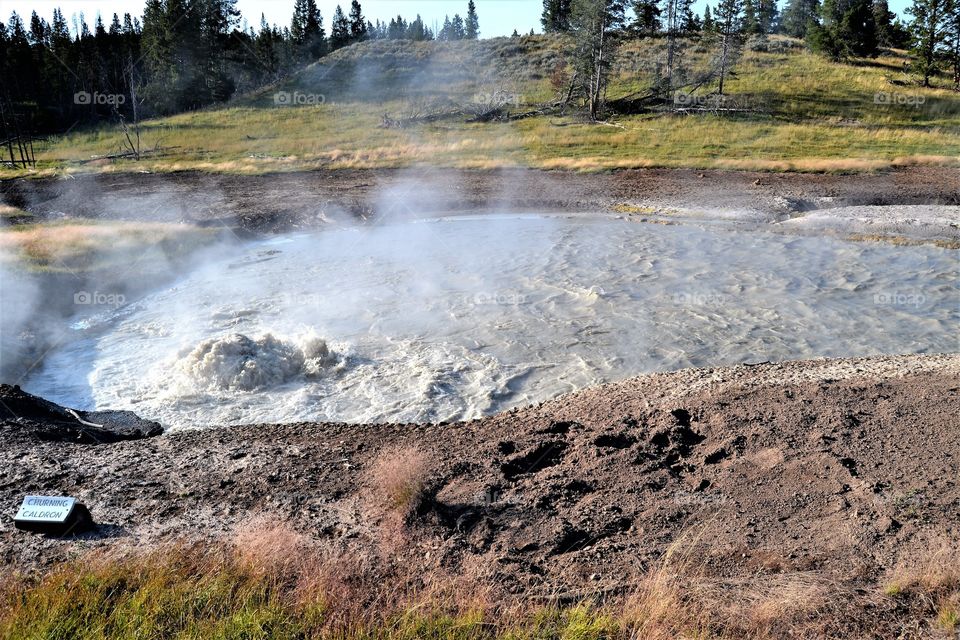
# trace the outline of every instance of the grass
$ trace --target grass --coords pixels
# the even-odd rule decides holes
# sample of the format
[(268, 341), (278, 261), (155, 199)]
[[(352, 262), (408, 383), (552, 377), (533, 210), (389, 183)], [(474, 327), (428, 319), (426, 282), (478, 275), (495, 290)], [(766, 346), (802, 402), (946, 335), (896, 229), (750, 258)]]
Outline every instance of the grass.
[(414, 513), (426, 496), (426, 484), (429, 471), (427, 455), (415, 447), (407, 447), (386, 453), (375, 461), (368, 473), (368, 482), (371, 486), (374, 502), (398, 514), (405, 519)]
[(899, 589), (864, 589), (862, 584), (843, 584), (817, 572), (774, 573), (733, 578), (709, 577), (702, 567), (702, 554), (710, 551), (694, 536), (682, 535), (657, 567), (622, 582), (629, 589), (622, 597), (587, 594), (574, 598), (523, 599), (500, 590), (489, 567), (420, 570), (417, 530), (408, 530), (406, 548), (346, 550), (296, 532), (280, 517), (269, 520), (263, 517), (245, 523), (232, 538), (193, 542), (182, 540), (147, 546), (113, 546), (90, 551), (36, 575), (6, 571), (0, 581), (0, 637), (10, 640), (58, 638), (279, 638), (489, 640), (588, 640), (697, 638), (702, 640), (849, 637), (930, 637), (957, 630), (960, 578), (955, 561), (937, 556), (896, 576)]
[(16, 264), (33, 271), (75, 273), (106, 270), (122, 266), (126, 271), (133, 263), (145, 268), (156, 262), (166, 263), (189, 254), (217, 238), (217, 231), (183, 224), (135, 222), (107, 222), (74, 219), (40, 224), (27, 223), (0, 228), (0, 261)]
[[(522, 111), (552, 95), (551, 75), (563, 74), (562, 39), (538, 36), (464, 43), (362, 43), (337, 52), (282, 85), (222, 107), (152, 120), (143, 124), (146, 147), (158, 145), (167, 150), (140, 160), (90, 160), (119, 150), (122, 138), (115, 127), (107, 126), (51, 139), (38, 153), (37, 171), (0, 169), (0, 176), (53, 174), (78, 171), (189, 170), (249, 174), (308, 169), (391, 168), (422, 164), (480, 169), (513, 166), (586, 171), (642, 167), (677, 167), (817, 171), (867, 171), (909, 164), (960, 165), (960, 97), (947, 87), (947, 78), (937, 78), (935, 88), (920, 88), (904, 70), (906, 55), (897, 51), (855, 64), (835, 64), (804, 50), (797, 41), (776, 37), (759, 52), (748, 48), (728, 84), (731, 104), (753, 110), (745, 113), (680, 115), (669, 112), (619, 116), (604, 124), (591, 124), (575, 116), (537, 116), (507, 123), (467, 123), (463, 117), (398, 128), (380, 128), (382, 114), (411, 114), (436, 101), (470, 102), (476, 95), (500, 91), (516, 97), (514, 109)], [(608, 97), (619, 98), (648, 87), (662, 42), (632, 40), (623, 47)], [(275, 90), (325, 95), (324, 105), (275, 106), (272, 97)], [(704, 68), (711, 55), (707, 46), (691, 46), (685, 62), (692, 69)]]

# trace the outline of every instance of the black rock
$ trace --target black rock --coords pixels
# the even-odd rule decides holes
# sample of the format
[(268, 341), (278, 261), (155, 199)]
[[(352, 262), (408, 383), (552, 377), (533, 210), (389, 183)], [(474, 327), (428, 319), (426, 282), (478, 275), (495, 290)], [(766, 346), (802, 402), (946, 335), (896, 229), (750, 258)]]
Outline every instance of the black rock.
[(41, 440), (90, 444), (99, 444), (148, 438), (164, 433), (160, 423), (142, 419), (132, 412), (111, 410), (101, 411), (84, 411), (71, 409), (22, 391), (19, 386), (0, 384), (0, 428), (23, 431)]

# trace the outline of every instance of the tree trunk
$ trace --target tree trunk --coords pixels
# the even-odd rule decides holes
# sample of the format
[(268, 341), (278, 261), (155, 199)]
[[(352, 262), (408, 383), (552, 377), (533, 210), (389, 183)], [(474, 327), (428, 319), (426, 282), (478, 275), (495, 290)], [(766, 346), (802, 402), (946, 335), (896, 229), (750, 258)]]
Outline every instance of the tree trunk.
[(719, 95), (723, 95), (724, 87), (724, 82), (726, 70), (729, 44), (729, 30), (725, 28), (722, 41), (722, 48), (720, 70), (720, 74), (718, 92)]

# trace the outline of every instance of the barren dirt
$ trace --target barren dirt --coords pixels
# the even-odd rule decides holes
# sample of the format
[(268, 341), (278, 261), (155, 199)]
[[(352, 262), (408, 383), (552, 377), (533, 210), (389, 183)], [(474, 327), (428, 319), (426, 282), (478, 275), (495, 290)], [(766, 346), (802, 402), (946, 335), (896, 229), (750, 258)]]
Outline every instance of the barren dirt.
[(92, 174), (53, 179), (0, 181), (0, 200), (29, 211), (42, 218), (75, 217), (177, 221), (223, 226), (243, 232), (280, 231), (311, 226), (341, 217), (417, 216), (440, 213), (483, 211), (535, 211), (616, 212), (655, 217), (708, 219), (767, 226), (795, 233), (861, 234), (960, 242), (960, 170), (944, 167), (907, 167), (889, 171), (857, 175), (660, 169), (618, 171), (592, 174), (514, 169), (475, 171), (420, 167), (398, 170), (353, 170), (286, 173), (260, 176), (220, 175), (191, 172), (164, 174)]
[[(707, 574), (731, 577), (803, 571), (855, 585), (880, 585), (886, 572), (936, 550), (960, 549), (960, 354), (808, 361), (655, 374), (579, 392), (546, 403), (466, 423), (419, 425), (294, 424), (212, 428), (104, 444), (57, 442), (28, 417), (7, 417), (0, 430), (0, 562), (29, 569), (68, 557), (85, 548), (115, 544), (139, 545), (170, 536), (218, 537), (262, 512), (344, 552), (380, 546), (390, 519), (371, 499), (378, 487), (369, 470), (380, 455), (412, 446), (428, 456), (427, 496), (402, 533), (410, 539), (401, 559), (416, 571), (484, 567), (508, 592), (565, 597), (629, 589), (630, 577), (660, 561), (670, 545), (685, 535), (684, 549)], [(21, 498), (28, 493), (73, 495), (85, 502), (101, 525), (96, 532), (68, 539), (46, 538), (15, 531), (11, 519)]]

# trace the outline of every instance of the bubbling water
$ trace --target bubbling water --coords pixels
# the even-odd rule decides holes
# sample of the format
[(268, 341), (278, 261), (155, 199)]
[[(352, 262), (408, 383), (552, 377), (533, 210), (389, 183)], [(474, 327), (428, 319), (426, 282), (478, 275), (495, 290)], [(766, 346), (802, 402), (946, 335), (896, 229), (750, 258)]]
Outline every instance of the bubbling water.
[(326, 342), (317, 336), (310, 336), (299, 342), (284, 340), (269, 333), (254, 339), (242, 334), (235, 334), (204, 340), (194, 348), (180, 352), (173, 368), (181, 384), (191, 384), (199, 389), (210, 390), (251, 391), (267, 389), (287, 382), (299, 376), (309, 379), (320, 375), (339, 361), (337, 355), (330, 352)]
[(746, 361), (956, 351), (958, 251), (928, 246), (896, 246), (705, 227), (649, 225), (604, 219), (486, 216), (323, 231), (250, 244), (184, 275), (181, 280), (123, 308), (74, 322), (79, 338), (51, 355), (24, 385), (27, 390), (77, 408), (129, 409), (174, 428), (236, 423), (314, 421), (374, 422), (463, 420), (637, 374), (693, 366), (722, 366)]

